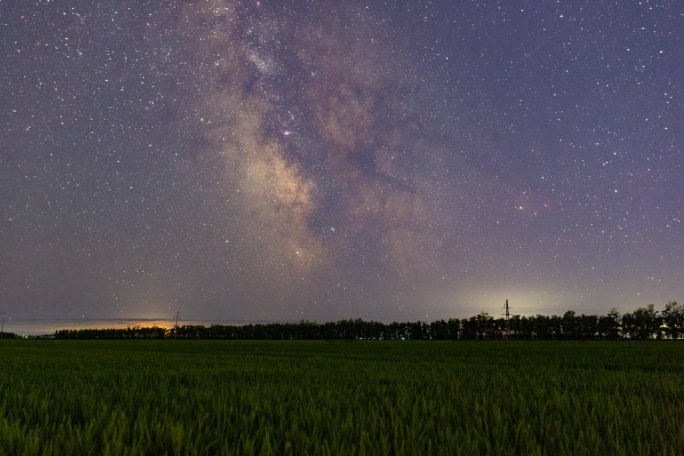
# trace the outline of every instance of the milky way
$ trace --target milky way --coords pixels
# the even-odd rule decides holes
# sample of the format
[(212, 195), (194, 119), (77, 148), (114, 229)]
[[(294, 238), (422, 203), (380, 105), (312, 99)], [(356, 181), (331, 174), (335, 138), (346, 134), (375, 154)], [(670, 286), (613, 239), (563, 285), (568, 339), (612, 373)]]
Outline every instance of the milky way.
[[(385, 43), (386, 26), (359, 7), (342, 10), (324, 8), (293, 10), (252, 5), (201, 4), (171, 9), (172, 21), (165, 17), (161, 22), (178, 24), (174, 34), (167, 38), (183, 45), (176, 48), (178, 61), (186, 61), (194, 88), (181, 103), (199, 123), (197, 127), (200, 143), (198, 160), (218, 164), (217, 191), (228, 197), (211, 208), (222, 214), (235, 230), (227, 234), (234, 263), (259, 275), (260, 286), (270, 290), (263, 301), (308, 299), (317, 302), (316, 295), (323, 295), (322, 307), (339, 288), (355, 287), (370, 273), (369, 287), (381, 280), (402, 281), (417, 277), (426, 266), (436, 269), (445, 229), (443, 211), (448, 188), (435, 180), (439, 146), (427, 133), (425, 115), (412, 107), (420, 89), (415, 78), (404, 76), (411, 62), (392, 52)], [(247, 295), (254, 294), (254, 280), (249, 280)], [(365, 27), (370, 20), (375, 24), (372, 34)]]
[(453, 2), (440, 6), (425, 2), (272, 2), (200, 1), (132, 2), (125, 0), (103, 4), (49, 2), (2, 3), (2, 42), (0, 162), (1, 209), (0, 310), (10, 316), (163, 318), (179, 311), (188, 318), (228, 321), (369, 318), (384, 320), (430, 319), (498, 311), (507, 297), (518, 313), (599, 312), (679, 299), (684, 291), (682, 149), (684, 126), (681, 78), (684, 20), (674, 2), (574, 2), (539, 5), (533, 2)]

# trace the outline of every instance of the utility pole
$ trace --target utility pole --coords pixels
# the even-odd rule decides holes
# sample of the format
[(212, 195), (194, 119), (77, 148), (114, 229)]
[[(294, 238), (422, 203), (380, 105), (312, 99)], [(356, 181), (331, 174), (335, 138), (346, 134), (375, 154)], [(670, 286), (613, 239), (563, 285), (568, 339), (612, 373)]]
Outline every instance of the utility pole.
[(506, 337), (504, 338), (508, 339), (510, 336), (510, 309), (508, 299), (506, 299), (505, 301), (505, 305), (504, 307), (505, 311), (506, 333)]
[(178, 337), (178, 332), (179, 316), (179, 312), (178, 310), (176, 314), (175, 329), (175, 339), (179, 338)]
[(3, 338), (4, 332), (4, 324), (5, 318), (6, 317), (2, 316), (2, 322), (0, 328), (0, 340), (4, 339)]

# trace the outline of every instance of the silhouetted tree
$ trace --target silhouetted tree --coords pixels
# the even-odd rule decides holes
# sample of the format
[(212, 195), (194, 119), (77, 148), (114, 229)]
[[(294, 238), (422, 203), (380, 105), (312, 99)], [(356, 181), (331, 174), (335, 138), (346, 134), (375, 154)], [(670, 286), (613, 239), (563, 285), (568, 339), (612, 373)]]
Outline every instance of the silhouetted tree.
[[(480, 340), (487, 339), (495, 339), (496, 329), (497, 329), (493, 318), (488, 312), (481, 312), (477, 315), (472, 317), (467, 320), (469, 337), (474, 335), (474, 339)], [(466, 331), (464, 327), (464, 334)]]
[(582, 314), (577, 318), (578, 326), (578, 338), (585, 340), (590, 340), (595, 339), (596, 335), (598, 331), (598, 317), (595, 315), (588, 315)]
[(550, 317), (543, 315), (537, 315), (531, 318), (532, 322), (532, 327), (533, 331), (532, 336), (533, 339), (546, 340), (552, 339), (552, 330), (550, 322)]
[(655, 335), (658, 339), (660, 336), (660, 327), (661, 321), (653, 304), (649, 304), (646, 308), (641, 307), (637, 308), (634, 312), (625, 314), (622, 319), (623, 327), (623, 331), (629, 335), (633, 339), (647, 340), (651, 338)]
[(678, 339), (684, 330), (684, 305), (679, 304), (675, 301), (671, 301), (666, 304), (665, 309), (662, 313), (662, 319), (666, 327), (667, 334), (673, 339)]
[(570, 310), (566, 311), (562, 318), (561, 325), (562, 323), (562, 338), (567, 339), (574, 339), (578, 338), (579, 326), (575, 311)]
[(615, 308), (602, 316), (578, 314), (568, 310), (562, 317), (539, 315), (528, 317), (515, 315), (510, 318), (510, 333), (504, 318), (494, 318), (486, 312), (461, 320), (455, 318), (431, 322), (395, 322), (388, 324), (358, 319), (321, 323), (303, 320), (297, 323), (279, 323), (236, 325), (188, 325), (170, 329), (154, 327), (140, 327), (68, 330), (56, 330), (55, 337), (59, 339), (156, 339), (164, 338), (199, 339), (309, 340), (400, 340), (464, 340), (503, 339), (507, 333), (511, 339), (535, 340), (570, 339), (618, 339), (621, 335), (636, 339), (660, 338), (663, 333), (674, 339), (680, 338), (684, 332), (684, 306), (673, 301), (668, 303), (660, 316), (652, 304), (621, 316)]
[(614, 308), (612, 308), (607, 315), (600, 316), (597, 323), (599, 335), (601, 339), (615, 340), (620, 337), (619, 330), (620, 332), (620, 313)]

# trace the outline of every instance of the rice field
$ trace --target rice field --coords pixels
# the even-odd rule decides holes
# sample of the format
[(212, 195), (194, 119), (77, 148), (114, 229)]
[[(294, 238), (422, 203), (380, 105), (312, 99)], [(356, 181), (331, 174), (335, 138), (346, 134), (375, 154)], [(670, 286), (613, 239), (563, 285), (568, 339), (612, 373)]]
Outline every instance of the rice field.
[(346, 342), (296, 341), (45, 341), (5, 340), (0, 343), (0, 454), (218, 454), (305, 455), (422, 454), (571, 455), (623, 454), (684, 455), (684, 342), (440, 342), (362, 341)]

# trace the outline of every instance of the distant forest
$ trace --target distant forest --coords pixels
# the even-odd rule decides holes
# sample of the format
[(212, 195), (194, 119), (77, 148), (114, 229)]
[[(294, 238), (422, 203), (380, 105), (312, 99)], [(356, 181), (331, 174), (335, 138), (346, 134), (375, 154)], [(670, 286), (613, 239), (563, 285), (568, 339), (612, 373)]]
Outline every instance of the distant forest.
[(358, 319), (323, 323), (312, 322), (233, 325), (213, 325), (209, 326), (187, 325), (168, 329), (157, 327), (133, 327), (117, 329), (98, 329), (58, 330), (55, 334), (56, 339), (211, 339), (234, 340), (557, 340), (682, 339), (684, 332), (684, 305), (669, 301), (661, 312), (652, 305), (638, 308), (632, 312), (621, 315), (614, 308), (605, 315), (586, 315), (568, 311), (563, 315), (512, 316), (508, 319), (496, 318), (485, 312), (469, 318), (441, 320), (426, 322), (385, 323)]

